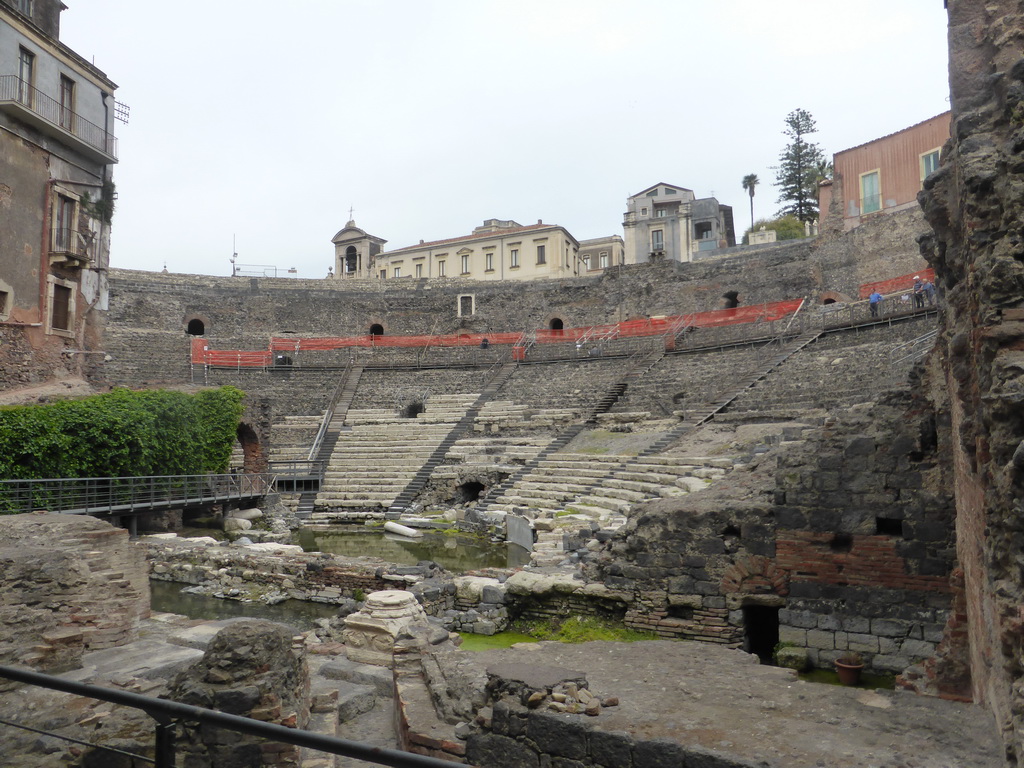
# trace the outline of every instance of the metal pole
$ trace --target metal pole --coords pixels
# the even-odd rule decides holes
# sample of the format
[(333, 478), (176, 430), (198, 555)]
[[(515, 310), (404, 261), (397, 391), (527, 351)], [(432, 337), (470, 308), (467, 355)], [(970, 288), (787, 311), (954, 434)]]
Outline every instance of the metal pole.
[(155, 768), (175, 768), (175, 760), (174, 721), (165, 717), (158, 717), (155, 729)]

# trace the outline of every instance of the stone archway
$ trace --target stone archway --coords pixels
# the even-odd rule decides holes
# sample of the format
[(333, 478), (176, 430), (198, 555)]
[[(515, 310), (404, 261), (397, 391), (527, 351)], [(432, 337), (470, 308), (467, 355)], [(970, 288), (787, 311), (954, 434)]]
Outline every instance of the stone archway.
[(721, 582), (721, 592), (728, 595), (743, 594), (774, 594), (782, 597), (788, 594), (788, 574), (767, 557), (754, 555), (746, 555), (738, 558), (724, 573)]
[(836, 291), (827, 291), (822, 293), (819, 300), (820, 304), (824, 305), (836, 303), (848, 303), (851, 299), (843, 293)]
[[(780, 633), (779, 611), (786, 603), (784, 596), (788, 593), (788, 575), (769, 558), (761, 556), (746, 555), (738, 558), (725, 572), (721, 581), (721, 589), (727, 598), (727, 607), (731, 613), (743, 617), (739, 623), (743, 631), (743, 647), (747, 652), (757, 655), (762, 663), (770, 664)], [(736, 626), (737, 622), (730, 617), (730, 623)]]
[(243, 452), (243, 471), (247, 473), (258, 473), (267, 471), (268, 462), (257, 434), (251, 426), (243, 422), (238, 425), (236, 435)]

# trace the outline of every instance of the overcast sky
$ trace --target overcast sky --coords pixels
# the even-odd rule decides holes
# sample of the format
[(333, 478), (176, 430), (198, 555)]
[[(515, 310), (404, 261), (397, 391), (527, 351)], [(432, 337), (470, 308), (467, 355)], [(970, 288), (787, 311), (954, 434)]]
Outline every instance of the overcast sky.
[(758, 174), (754, 217), (770, 217), (779, 209), (774, 167), (786, 142), (784, 118), (797, 107), (811, 112), (819, 129), (812, 137), (828, 156), (949, 110), (945, 13), (941, 0), (744, 0), (436, 0), (179, 0), (169, 3), (122, 0), (64, 0), (61, 40), (118, 83), (117, 99), (131, 107), (130, 124), (117, 124), (120, 163), (114, 168), (119, 197), (113, 227), (111, 260), (114, 267), (228, 275), (234, 237), (239, 264), (297, 268), (299, 277), (322, 278), (333, 261), (332, 238), (352, 214), (359, 227), (388, 241), (387, 249), (467, 234), (487, 217), (562, 224), (578, 239), (620, 234), (626, 197), (658, 182), (680, 185), (733, 206), (738, 236), (750, 223), (749, 201), (740, 184), (745, 174)]

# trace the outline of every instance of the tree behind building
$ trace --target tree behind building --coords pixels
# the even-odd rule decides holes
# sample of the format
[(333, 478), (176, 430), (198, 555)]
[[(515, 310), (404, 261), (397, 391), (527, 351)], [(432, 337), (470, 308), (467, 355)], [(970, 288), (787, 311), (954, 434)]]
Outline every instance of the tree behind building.
[(826, 162), (824, 154), (817, 144), (808, 141), (806, 137), (816, 131), (816, 124), (810, 113), (802, 109), (796, 109), (788, 115), (785, 121), (787, 128), (782, 132), (791, 139), (781, 154), (775, 184), (781, 190), (778, 202), (783, 204), (778, 216), (792, 215), (801, 221), (811, 221), (817, 218), (817, 187), (821, 174), (819, 170)]

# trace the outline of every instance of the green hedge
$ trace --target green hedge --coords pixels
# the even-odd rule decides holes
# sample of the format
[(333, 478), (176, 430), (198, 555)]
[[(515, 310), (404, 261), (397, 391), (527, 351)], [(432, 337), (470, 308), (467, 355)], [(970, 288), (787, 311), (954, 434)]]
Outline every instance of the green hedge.
[(23, 479), (197, 474), (226, 471), (243, 409), (243, 392), (231, 386), (190, 394), (160, 390), (133, 391), (119, 388), (107, 394), (45, 405), (0, 407), (0, 479)]

